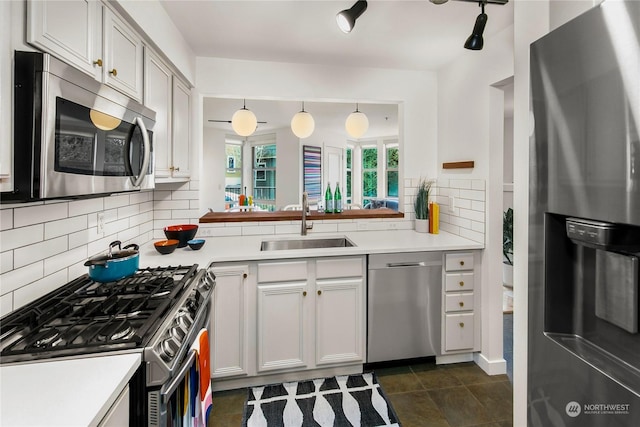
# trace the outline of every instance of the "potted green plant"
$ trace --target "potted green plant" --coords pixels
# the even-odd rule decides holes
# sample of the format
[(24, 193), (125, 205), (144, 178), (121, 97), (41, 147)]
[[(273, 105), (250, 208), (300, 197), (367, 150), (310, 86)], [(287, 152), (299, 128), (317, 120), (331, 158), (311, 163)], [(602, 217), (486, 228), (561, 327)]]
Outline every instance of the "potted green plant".
[(415, 224), (415, 229), (417, 232), (428, 233), (429, 204), (429, 196), (432, 184), (430, 180), (421, 179), (419, 183), (414, 203), (415, 217), (416, 215)]
[(508, 208), (503, 214), (503, 284), (509, 287), (513, 287), (513, 208)]

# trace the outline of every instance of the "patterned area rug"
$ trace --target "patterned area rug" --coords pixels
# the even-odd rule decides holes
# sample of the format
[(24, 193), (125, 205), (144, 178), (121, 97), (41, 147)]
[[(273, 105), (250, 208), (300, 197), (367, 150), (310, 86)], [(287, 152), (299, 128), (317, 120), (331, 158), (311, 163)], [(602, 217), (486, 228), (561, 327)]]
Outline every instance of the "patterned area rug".
[(398, 419), (373, 373), (366, 373), (361, 375), (340, 376), (322, 379), (286, 383), (250, 388), (244, 410), (242, 427), (350, 427), (400, 426)]

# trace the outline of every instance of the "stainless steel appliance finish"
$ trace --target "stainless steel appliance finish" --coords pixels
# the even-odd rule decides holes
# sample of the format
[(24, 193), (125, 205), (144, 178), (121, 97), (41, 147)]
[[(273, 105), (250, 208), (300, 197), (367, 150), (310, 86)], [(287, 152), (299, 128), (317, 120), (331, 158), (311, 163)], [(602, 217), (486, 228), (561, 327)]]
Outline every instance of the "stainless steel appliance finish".
[(215, 286), (215, 276), (207, 269), (201, 269), (195, 264), (190, 266), (163, 267), (140, 269), (131, 277), (112, 282), (98, 283), (84, 275), (0, 319), (0, 363), (4, 364), (43, 361), (60, 357), (84, 357), (105, 352), (140, 352), (143, 363), (130, 382), (132, 425), (166, 425), (167, 407), (176, 396), (175, 392), (194, 362), (193, 353), (190, 349), (200, 331), (210, 323), (211, 295)]
[(288, 239), (266, 240), (261, 243), (260, 251), (285, 250), (314, 249), (328, 248), (349, 247), (357, 246), (350, 240), (346, 237), (337, 237), (333, 238), (319, 238), (297, 239)]
[(623, 426), (640, 425), (640, 335), (638, 331), (638, 257), (640, 242), (640, 3), (633, 1), (606, 1), (531, 44), (531, 87), (534, 128), (530, 146), (530, 161), (528, 319), (528, 425), (532, 427), (561, 426)]
[(14, 191), (2, 194), (2, 201), (28, 201), (42, 199), (84, 197), (154, 188), (153, 157), (153, 128), (155, 120), (154, 112), (115, 90), (96, 81), (91, 77), (47, 54), (16, 51), (14, 59)]
[(442, 252), (429, 253), (375, 254), (369, 256), (368, 266), (367, 326), (367, 363), (426, 357), (440, 354), (441, 332)]

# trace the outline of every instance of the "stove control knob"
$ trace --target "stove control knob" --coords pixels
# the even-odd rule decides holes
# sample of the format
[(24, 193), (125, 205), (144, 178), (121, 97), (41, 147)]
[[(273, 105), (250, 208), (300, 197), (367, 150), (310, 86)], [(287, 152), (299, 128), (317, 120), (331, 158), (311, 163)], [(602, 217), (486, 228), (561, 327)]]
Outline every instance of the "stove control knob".
[(180, 327), (181, 326), (177, 324), (175, 325), (169, 329), (169, 333), (170, 337), (174, 340), (179, 343), (183, 342), (186, 335), (186, 334), (185, 330)]
[(190, 314), (186, 311), (181, 309), (182, 310), (178, 311), (177, 316), (175, 322), (178, 326), (184, 330), (189, 330), (191, 325), (193, 324), (193, 320)]
[(160, 350), (160, 356), (164, 361), (169, 362), (174, 358), (180, 347), (178, 343), (173, 340), (171, 337), (161, 343)]

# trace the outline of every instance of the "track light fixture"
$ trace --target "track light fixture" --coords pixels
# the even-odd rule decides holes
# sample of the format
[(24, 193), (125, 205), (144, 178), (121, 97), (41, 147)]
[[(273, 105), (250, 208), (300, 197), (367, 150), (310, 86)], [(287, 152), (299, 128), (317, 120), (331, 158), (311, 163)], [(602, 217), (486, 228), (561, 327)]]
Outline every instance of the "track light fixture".
[(257, 119), (254, 113), (246, 108), (246, 103), (243, 99), (243, 107), (235, 112), (232, 117), (231, 123), (233, 129), (238, 135), (243, 136), (249, 136), (254, 133), (257, 127)]
[(471, 50), (481, 50), (483, 47), (483, 32), (485, 28), (488, 18), (484, 11), (486, 1), (480, 1), (480, 4), (482, 12), (477, 16), (472, 33), (466, 41), (464, 45), (465, 48)]
[(356, 19), (362, 15), (367, 8), (367, 0), (358, 0), (350, 9), (346, 9), (339, 12), (336, 16), (337, 23), (340, 29), (345, 33), (351, 32), (355, 24)]

